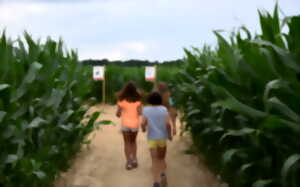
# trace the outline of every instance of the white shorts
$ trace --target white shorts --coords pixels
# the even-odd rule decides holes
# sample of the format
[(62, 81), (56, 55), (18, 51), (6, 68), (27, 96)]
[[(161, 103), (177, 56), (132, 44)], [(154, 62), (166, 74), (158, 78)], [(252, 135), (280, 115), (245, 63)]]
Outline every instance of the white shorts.
[(131, 128), (121, 125), (121, 131), (124, 132), (138, 132), (139, 128)]

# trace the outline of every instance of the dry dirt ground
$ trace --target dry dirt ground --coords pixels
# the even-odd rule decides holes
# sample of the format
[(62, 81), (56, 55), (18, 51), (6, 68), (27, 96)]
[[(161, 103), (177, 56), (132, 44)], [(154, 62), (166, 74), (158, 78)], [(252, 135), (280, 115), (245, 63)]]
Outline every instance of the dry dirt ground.
[[(114, 121), (115, 125), (102, 126), (101, 129), (91, 135), (93, 138), (91, 144), (82, 148), (82, 150), (75, 159), (73, 165), (68, 172), (62, 174), (60, 178), (56, 182), (56, 187), (151, 187), (152, 183), (151, 170), (150, 171), (151, 163), (150, 156), (147, 146), (145, 133), (139, 132), (137, 140), (138, 144), (138, 152), (139, 168), (129, 171), (125, 170), (125, 157), (123, 151), (123, 140), (119, 125), (119, 120), (115, 115), (116, 107), (107, 105), (98, 105), (91, 108), (89, 112), (96, 111), (94, 110), (106, 112), (100, 116), (98, 120), (109, 120)], [(216, 178), (208, 170), (203, 163), (200, 163), (196, 157), (184, 153), (187, 148), (189, 147), (188, 138), (176, 136), (173, 141), (168, 143), (167, 163), (168, 165), (167, 173), (169, 182), (169, 187), (218, 187), (223, 186), (218, 184)]]

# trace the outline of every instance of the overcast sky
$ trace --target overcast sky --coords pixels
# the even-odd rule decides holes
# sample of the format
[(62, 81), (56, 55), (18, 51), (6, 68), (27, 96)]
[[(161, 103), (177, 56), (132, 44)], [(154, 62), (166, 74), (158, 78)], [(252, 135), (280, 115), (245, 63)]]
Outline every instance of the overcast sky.
[[(68, 48), (73, 48), (78, 50), (80, 59), (86, 59), (88, 58), (99, 59), (107, 58), (113, 60), (120, 59), (124, 60), (128, 59), (171, 60), (184, 57), (183, 48), (188, 48), (192, 46), (199, 47), (206, 43), (211, 45), (215, 45), (215, 37), (211, 31), (221, 29), (230, 32), (231, 30), (245, 24), (252, 32), (260, 32), (257, 9), (273, 10), (275, 4), (275, 0), (0, 0), (0, 30), (6, 27), (7, 34), (13, 38), (21, 35), (25, 29), (36, 38), (45, 38), (49, 36), (56, 39), (62, 37)], [(288, 16), (293, 15), (300, 14), (300, 0), (279, 0), (279, 4), (283, 13)]]

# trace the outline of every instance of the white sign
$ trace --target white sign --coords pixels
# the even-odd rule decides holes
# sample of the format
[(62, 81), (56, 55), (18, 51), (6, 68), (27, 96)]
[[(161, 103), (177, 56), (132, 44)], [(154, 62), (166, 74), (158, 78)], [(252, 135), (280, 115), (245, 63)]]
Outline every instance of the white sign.
[(94, 66), (93, 69), (93, 79), (96, 80), (104, 80), (104, 73), (105, 69), (104, 66)]
[(147, 66), (149, 67), (145, 67), (145, 78), (147, 81), (151, 81), (155, 80), (156, 74), (156, 68), (153, 66)]

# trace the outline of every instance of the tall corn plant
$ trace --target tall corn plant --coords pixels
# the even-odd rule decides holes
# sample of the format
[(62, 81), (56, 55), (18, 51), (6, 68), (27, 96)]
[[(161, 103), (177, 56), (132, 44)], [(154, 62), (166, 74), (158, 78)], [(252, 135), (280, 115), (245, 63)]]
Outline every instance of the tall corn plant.
[(228, 42), (220, 33), (215, 33), (218, 40), (218, 46), (216, 51), (206, 47), (202, 50), (194, 49), (192, 51), (186, 50), (185, 67), (180, 73), (177, 80), (176, 93), (178, 104), (184, 111), (184, 118), (188, 124), (187, 129), (191, 132), (195, 145), (206, 157), (208, 162), (216, 172), (220, 173), (224, 179), (232, 186), (251, 186), (255, 187), (262, 186), (300, 186), (300, 181), (298, 177), (300, 162), (300, 144), (297, 138), (300, 134), (300, 105), (299, 60), (300, 16), (296, 16), (286, 19), (289, 33), (282, 33), (277, 5), (273, 15), (265, 12), (259, 12), (262, 34), (253, 36), (244, 26), (238, 33), (234, 33)]
[(3, 31), (0, 41), (0, 158), (0, 186), (11, 187), (25, 187), (30, 186), (35, 187), (46, 186), (50, 186), (61, 170), (68, 167), (70, 158), (80, 149), (81, 144), (85, 142), (85, 137), (93, 130), (95, 121), (99, 114), (95, 112), (84, 126), (81, 121), (87, 109), (83, 104), (89, 91), (91, 84), (90, 77), (87, 77), (88, 71), (80, 65), (75, 51), (66, 52), (61, 40), (57, 42), (48, 38), (46, 42), (42, 43), (34, 41), (29, 34), (25, 33), (24, 38), (12, 42)]

